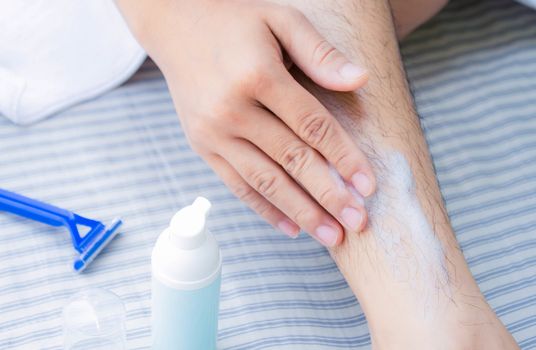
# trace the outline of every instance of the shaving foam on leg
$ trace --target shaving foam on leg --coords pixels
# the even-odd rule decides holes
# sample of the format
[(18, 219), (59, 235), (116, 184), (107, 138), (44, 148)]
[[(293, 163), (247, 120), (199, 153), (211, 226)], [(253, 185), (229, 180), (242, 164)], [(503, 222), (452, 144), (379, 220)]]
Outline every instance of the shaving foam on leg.
[(411, 169), (403, 155), (397, 152), (380, 154), (381, 161), (377, 161), (377, 192), (365, 201), (369, 217), (369, 226), (375, 238), (377, 245), (385, 253), (387, 265), (397, 282), (407, 282), (421, 300), (425, 308), (436, 304), (441, 291), (449, 293), (448, 283), (449, 281), (443, 249), (424, 213), (417, 197), (415, 183)]
[(380, 152), (374, 161), (377, 179), (377, 190), (373, 196), (364, 200), (352, 186), (343, 180), (336, 170), (330, 165), (331, 175), (341, 190), (345, 188), (351, 192), (358, 202), (366, 206), (368, 214), (369, 229), (374, 238), (376, 247), (383, 256), (388, 270), (396, 282), (407, 283), (425, 309), (435, 306), (439, 297), (438, 293), (442, 292), (450, 296), (449, 282), (444, 253), (442, 247), (424, 213), (417, 197), (414, 178), (408, 162), (400, 152)]

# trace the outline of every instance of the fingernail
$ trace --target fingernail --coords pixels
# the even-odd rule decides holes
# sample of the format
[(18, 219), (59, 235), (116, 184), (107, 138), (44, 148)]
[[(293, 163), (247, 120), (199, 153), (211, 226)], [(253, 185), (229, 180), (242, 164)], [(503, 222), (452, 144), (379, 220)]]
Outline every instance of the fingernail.
[(341, 217), (345, 225), (350, 229), (354, 231), (356, 231), (360, 228), (363, 218), (362, 214), (357, 210), (355, 208), (347, 207), (342, 210)]
[(346, 80), (353, 80), (357, 79), (363, 75), (365, 74), (365, 70), (351, 63), (346, 63), (339, 69), (339, 73), (342, 78)]
[(299, 227), (298, 227), (293, 223), (286, 219), (280, 221), (277, 225), (278, 228), (284, 233), (288, 236), (292, 238), (296, 238), (299, 234)]
[(338, 234), (336, 230), (333, 228), (329, 226), (325, 225), (318, 226), (315, 232), (317, 238), (321, 243), (327, 247), (331, 247), (335, 246), (336, 243), (338, 238)]
[(371, 195), (372, 193), (372, 184), (369, 178), (365, 174), (361, 173), (357, 173), (352, 176), (351, 180), (353, 185), (362, 196), (367, 197)]

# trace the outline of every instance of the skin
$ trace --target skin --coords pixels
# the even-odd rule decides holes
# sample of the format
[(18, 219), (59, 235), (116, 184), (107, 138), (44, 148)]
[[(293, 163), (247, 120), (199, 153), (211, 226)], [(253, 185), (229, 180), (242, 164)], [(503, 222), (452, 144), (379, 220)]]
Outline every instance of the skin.
[[(190, 1), (184, 0), (154, 2), (119, 0), (118, 4), (137, 37), (160, 67), (166, 77), (184, 128), (193, 146), (235, 192), (270, 222), (293, 236), (300, 226), (331, 248), (330, 252), (358, 299), (367, 317), (374, 349), (507, 350), (519, 349), (514, 340), (486, 302), (473, 277), (458, 246), (445, 210), (427, 149), (412, 102), (398, 51), (397, 40), (442, 6), (440, 1), (420, 1), (426, 10), (410, 19), (399, 18), (393, 23), (391, 4), (386, 0), (275, 0), (271, 3), (261, 1), (209, 0)], [(380, 185), (388, 178), (393, 166), (384, 155), (394, 152), (405, 159), (414, 182), (414, 209), (392, 207), (385, 221), (375, 205), (371, 205), (371, 225), (367, 225), (362, 202), (347, 189), (353, 185), (371, 203), (378, 203), (374, 194), (377, 178)], [(416, 235), (410, 225), (401, 225), (408, 210), (417, 210), (430, 227)], [(440, 270), (419, 259), (422, 242), (435, 242)], [(387, 232), (398, 235), (403, 249), (386, 249), (379, 238)], [(358, 225), (345, 225), (343, 210), (350, 207), (362, 214)], [(392, 270), (393, 263), (403, 271), (438, 271), (423, 278), (418, 274), (402, 278)], [(367, 70), (351, 68), (353, 78), (341, 80), (339, 69), (351, 61)], [(432, 291), (434, 313), (422, 306), (422, 287)], [(339, 186), (327, 169), (330, 161), (347, 184)], [(404, 12), (403, 0), (396, 0), (399, 6), (392, 5), (395, 16)], [(355, 173), (364, 173), (369, 186), (356, 181)], [(320, 229), (325, 226), (332, 227), (336, 238)], [(348, 229), (343, 241), (342, 226)]]
[(368, 160), (328, 110), (293, 78), (286, 67), (293, 63), (321, 87), (337, 91), (355, 91), (367, 82), (367, 71), (352, 63), (321, 36), (302, 13), (293, 8), (261, 1), (230, 0), (160, 1), (156, 7), (152, 1), (142, 0), (135, 2), (117, 1), (137, 38), (164, 73), (184, 130), (194, 150), (201, 155), (236, 195), (273, 225), (294, 238), (302, 228), (328, 247), (338, 245), (343, 239), (343, 227), (353, 232), (361, 231), (366, 223), (366, 210), (347, 188), (338, 186), (329, 175), (329, 163), (364, 197), (374, 193), (375, 179)]

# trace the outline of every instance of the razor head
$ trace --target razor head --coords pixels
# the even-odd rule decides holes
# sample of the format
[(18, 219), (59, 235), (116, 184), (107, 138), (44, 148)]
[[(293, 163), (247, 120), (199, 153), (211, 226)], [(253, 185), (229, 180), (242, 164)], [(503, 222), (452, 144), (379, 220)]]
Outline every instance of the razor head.
[(86, 244), (78, 257), (74, 260), (73, 267), (75, 272), (79, 273), (83, 271), (95, 258), (113, 239), (119, 233), (118, 229), (122, 223), (121, 219), (117, 218), (112, 221), (110, 225), (106, 226), (105, 225), (101, 231), (92, 233), (91, 241)]

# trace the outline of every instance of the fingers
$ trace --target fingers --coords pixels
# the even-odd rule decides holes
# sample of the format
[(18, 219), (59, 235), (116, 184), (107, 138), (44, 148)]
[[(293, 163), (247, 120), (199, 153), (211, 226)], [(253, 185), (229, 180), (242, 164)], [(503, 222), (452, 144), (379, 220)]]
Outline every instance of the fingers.
[(247, 141), (239, 139), (235, 142), (229, 143), (222, 153), (224, 157), (229, 163), (251, 187), (281, 211), (285, 213), (288, 217), (324, 245), (328, 247), (333, 247), (342, 241), (343, 233), (342, 229), (336, 220), (328, 213), (314, 200), (271, 159), (263, 152)]
[[(244, 128), (246, 133), (245, 137), (285, 169), (287, 173), (305, 189), (317, 202), (350, 231), (357, 232), (362, 230), (366, 221), (366, 213), (361, 199), (356, 197), (347, 189), (345, 185), (330, 168), (325, 159), (314, 149), (309, 146), (300, 139), (285, 125), (276, 117), (264, 109), (255, 108), (251, 113), (255, 124), (250, 123), (249, 127)], [(270, 133), (265, 132), (270, 129)]]
[(273, 6), (267, 15), (266, 20), (270, 28), (295, 64), (316, 83), (328, 89), (338, 91), (353, 91), (364, 85), (367, 80), (367, 74), (364, 68), (352, 63), (336, 48), (326, 41), (301, 12), (291, 7)]
[(291, 238), (295, 238), (299, 235), (300, 228), (291, 220), (272, 204), (249, 185), (233, 168), (226, 160), (215, 154), (205, 158), (207, 162), (214, 170), (227, 186), (238, 198), (244, 202), (265, 219), (269, 223), (280, 230)]
[(263, 89), (258, 91), (256, 99), (269, 109), (287, 125), (305, 143), (318, 151), (327, 161), (331, 163), (347, 182), (351, 182), (361, 195), (365, 197), (369, 196), (375, 191), (375, 178), (370, 164), (366, 156), (354, 143), (350, 137), (338, 122), (318, 100), (297, 82), (293, 78), (286, 70), (282, 69), (273, 75), (272, 84), (265, 84)]

